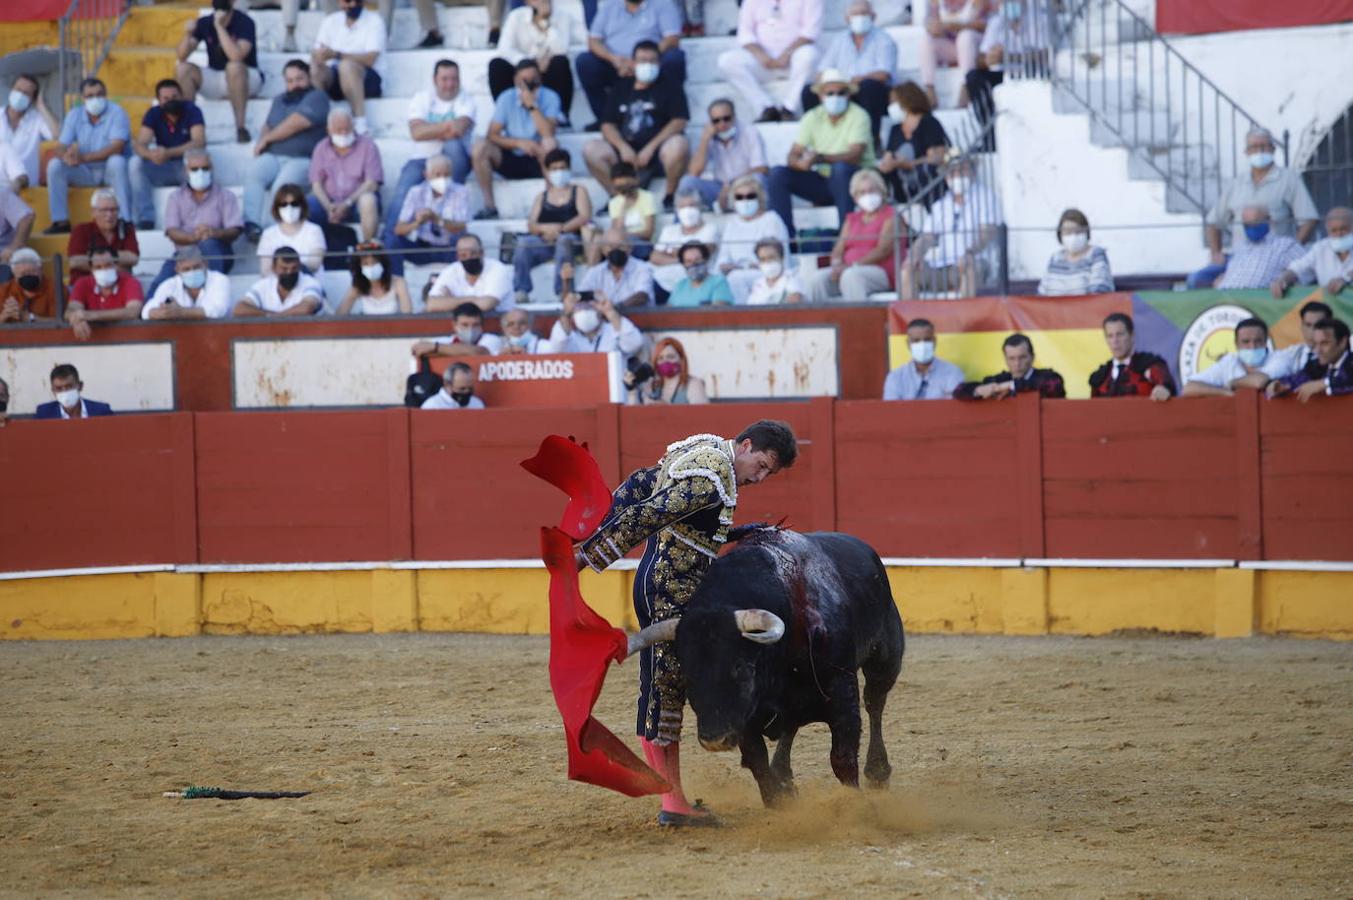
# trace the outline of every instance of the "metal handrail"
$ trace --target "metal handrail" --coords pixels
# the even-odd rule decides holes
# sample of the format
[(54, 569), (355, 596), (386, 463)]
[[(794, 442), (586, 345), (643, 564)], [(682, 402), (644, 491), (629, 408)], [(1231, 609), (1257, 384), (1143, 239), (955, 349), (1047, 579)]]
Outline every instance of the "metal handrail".
[(59, 22), (59, 44), (58, 75), (61, 88), (63, 117), (70, 107), (72, 98), (78, 97), (80, 81), (88, 77), (94, 77), (107, 57), (129, 13), (131, 0), (73, 0)]

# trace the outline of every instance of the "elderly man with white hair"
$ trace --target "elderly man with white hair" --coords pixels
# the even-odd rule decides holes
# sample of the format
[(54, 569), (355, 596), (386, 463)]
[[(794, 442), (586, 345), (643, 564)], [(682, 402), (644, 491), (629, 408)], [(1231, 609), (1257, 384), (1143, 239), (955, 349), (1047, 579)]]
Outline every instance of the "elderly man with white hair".
[(409, 191), (404, 200), (393, 229), (391, 268), (394, 275), (403, 276), (405, 262), (404, 254), (410, 251), (408, 262), (415, 264), (435, 262), (454, 262), (456, 258), (454, 247), (457, 238), (464, 233), (471, 215), (470, 193), (467, 187), (452, 180), (452, 162), (445, 154), (436, 154), (428, 158), (424, 170), (424, 180)]
[[(898, 47), (884, 29), (876, 27), (874, 10), (868, 0), (852, 0), (845, 13), (847, 30), (837, 35), (827, 46), (818, 63), (815, 75), (827, 69), (841, 70), (858, 89), (853, 100), (868, 112), (871, 122), (871, 134), (877, 135), (889, 101), (889, 91), (897, 66)], [(816, 94), (805, 85), (801, 93), (803, 109), (810, 110), (820, 102)]]
[(231, 308), (229, 276), (209, 269), (201, 250), (194, 245), (178, 248), (174, 255), (175, 276), (161, 283), (149, 301), (142, 307), (141, 317), (146, 320), (180, 319), (185, 320), (218, 319), (228, 315)]
[(10, 262), (14, 278), (0, 287), (0, 324), (22, 324), (52, 319), (55, 315), (55, 294), (53, 281), (43, 273), (41, 259), (37, 251), (24, 246), (12, 254)]
[(1341, 293), (1353, 279), (1353, 209), (1341, 206), (1330, 209), (1325, 218), (1326, 237), (1318, 241), (1299, 258), (1291, 263), (1270, 285), (1274, 298), (1281, 298), (1293, 284), (1318, 284), (1329, 298)]
[[(352, 116), (344, 109), (334, 109), (328, 114), (327, 135), (315, 148), (309, 167), (311, 194), (309, 198), (309, 218), (323, 227), (329, 235), (332, 228), (355, 220), (359, 221), (362, 241), (374, 240), (379, 223), (379, 191), (384, 177), (381, 157), (375, 141), (366, 135), (355, 133)], [(331, 241), (331, 246), (343, 244)]]
[[(209, 268), (229, 274), (234, 264), (232, 244), (243, 232), (243, 219), (240, 201), (232, 192), (215, 182), (211, 157), (206, 150), (194, 149), (184, 155), (187, 183), (179, 188), (170, 196), (165, 212), (165, 233), (177, 247), (196, 245), (207, 259)], [(175, 260), (168, 259), (149, 288), (152, 296), (161, 284), (175, 274)]]
[(71, 284), (90, 272), (90, 252), (94, 246), (105, 246), (115, 250), (118, 266), (128, 273), (132, 272), (139, 260), (140, 249), (134, 224), (121, 218), (121, 210), (114, 191), (109, 188), (99, 188), (93, 193), (90, 203), (93, 220), (75, 225), (67, 242), (66, 261), (68, 280)]
[(1265, 207), (1251, 205), (1242, 210), (1242, 228), (1244, 237), (1232, 245), (1232, 256), (1226, 269), (1214, 284), (1215, 288), (1224, 290), (1247, 289), (1261, 289), (1268, 286), (1292, 263), (1302, 255), (1302, 248), (1292, 237), (1273, 233), (1269, 211)]
[[(802, 108), (802, 92), (813, 76), (820, 52), (818, 44), (822, 32), (823, 0), (743, 0), (740, 9), (736, 39), (738, 47), (722, 54), (717, 61), (720, 72), (759, 112), (759, 121), (792, 121)], [(767, 91), (764, 82), (778, 75), (787, 76), (788, 82), (781, 101)]]

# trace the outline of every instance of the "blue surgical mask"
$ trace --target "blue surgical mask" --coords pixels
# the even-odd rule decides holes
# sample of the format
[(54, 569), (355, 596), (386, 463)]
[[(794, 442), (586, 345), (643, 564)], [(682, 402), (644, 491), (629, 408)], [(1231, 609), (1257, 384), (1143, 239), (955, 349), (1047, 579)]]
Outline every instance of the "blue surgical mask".
[(1263, 169), (1273, 165), (1275, 157), (1273, 153), (1269, 152), (1255, 152), (1247, 154), (1247, 158), (1251, 167), (1257, 169)]
[(27, 111), (31, 104), (30, 98), (24, 93), (18, 89), (14, 89), (9, 93), (8, 103), (9, 107), (20, 113)]
[(1346, 253), (1353, 249), (1353, 233), (1329, 238), (1331, 248), (1337, 253)]
[(107, 98), (103, 96), (95, 96), (84, 99), (83, 104), (89, 115), (96, 117), (100, 116), (106, 111), (107, 105)]
[(511, 345), (518, 348), (526, 348), (529, 344), (533, 335), (528, 331), (518, 336), (509, 336), (508, 339)]
[(1253, 243), (1257, 243), (1262, 242), (1269, 233), (1270, 227), (1270, 223), (1259, 223), (1244, 226), (1244, 232), (1248, 240)]
[(822, 104), (830, 116), (839, 116), (845, 112), (849, 103), (849, 98), (845, 96), (835, 95), (823, 97)]
[(192, 269), (181, 274), (182, 281), (185, 287), (195, 290), (200, 289), (204, 286), (206, 279), (206, 270), (202, 269)]
[(1266, 347), (1261, 347), (1257, 348), (1237, 349), (1237, 355), (1241, 362), (1250, 367), (1258, 367), (1262, 365), (1268, 355), (1268, 351)]
[(1023, 13), (1023, 4), (1020, 2), (1005, 2), (1002, 8), (1002, 16), (1007, 21), (1019, 19)]

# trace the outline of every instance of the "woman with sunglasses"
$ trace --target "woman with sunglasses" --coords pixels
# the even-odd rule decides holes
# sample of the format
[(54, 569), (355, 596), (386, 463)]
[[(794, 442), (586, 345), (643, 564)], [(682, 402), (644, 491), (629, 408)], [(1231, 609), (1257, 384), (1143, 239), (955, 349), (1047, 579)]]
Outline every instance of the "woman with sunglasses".
[(303, 188), (295, 184), (286, 184), (276, 191), (272, 206), (272, 213), (275, 223), (263, 231), (258, 244), (260, 272), (271, 272), (273, 252), (279, 247), (290, 246), (298, 252), (304, 269), (311, 275), (320, 269), (326, 248), (325, 236), (320, 226), (308, 220), (306, 196)]
[(789, 234), (784, 221), (776, 214), (767, 210), (765, 191), (759, 179), (753, 176), (743, 176), (735, 181), (730, 191), (735, 215), (727, 219), (720, 239), (719, 252), (713, 267), (729, 281), (737, 304), (745, 303), (753, 285), (762, 276), (755, 250), (757, 243), (766, 238), (775, 238), (782, 246), (789, 244)]

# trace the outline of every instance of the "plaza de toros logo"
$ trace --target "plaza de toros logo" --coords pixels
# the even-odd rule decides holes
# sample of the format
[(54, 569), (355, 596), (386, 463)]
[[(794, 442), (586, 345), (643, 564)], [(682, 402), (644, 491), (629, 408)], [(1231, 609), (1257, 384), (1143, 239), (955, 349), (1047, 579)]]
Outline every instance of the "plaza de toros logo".
[(1234, 328), (1240, 321), (1255, 316), (1252, 311), (1237, 305), (1225, 304), (1208, 308), (1193, 320), (1186, 330), (1181, 345), (1179, 360), (1179, 374), (1183, 383), (1210, 367), (1235, 350)]

